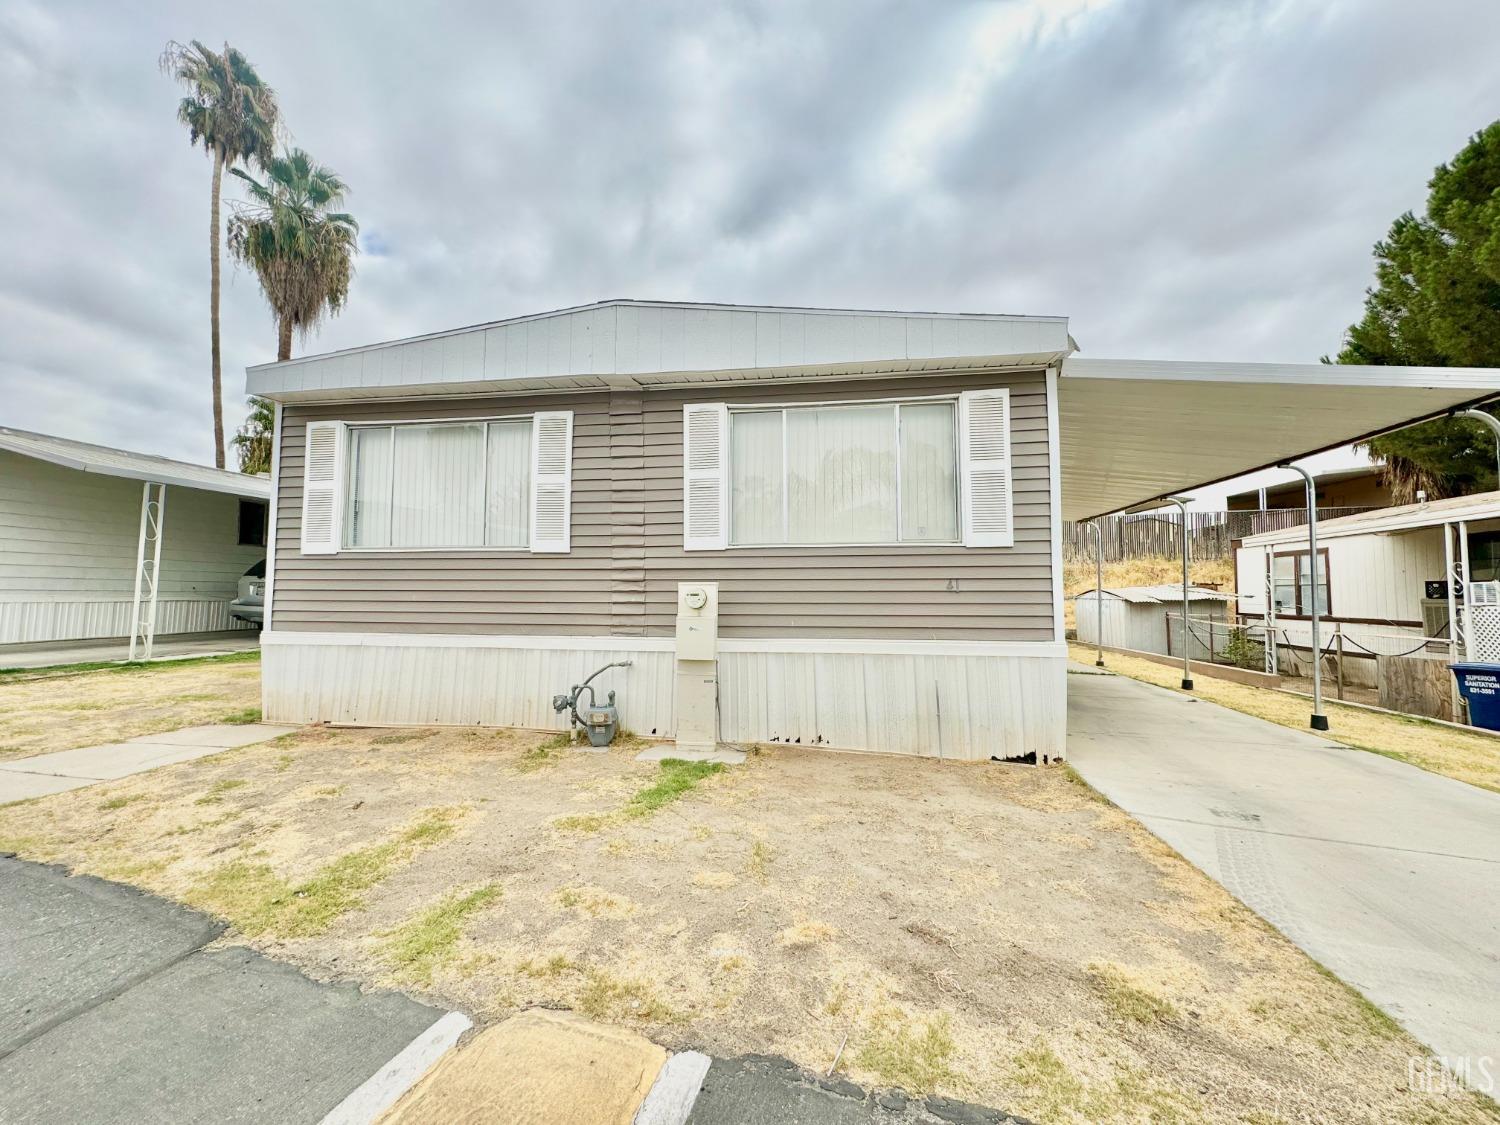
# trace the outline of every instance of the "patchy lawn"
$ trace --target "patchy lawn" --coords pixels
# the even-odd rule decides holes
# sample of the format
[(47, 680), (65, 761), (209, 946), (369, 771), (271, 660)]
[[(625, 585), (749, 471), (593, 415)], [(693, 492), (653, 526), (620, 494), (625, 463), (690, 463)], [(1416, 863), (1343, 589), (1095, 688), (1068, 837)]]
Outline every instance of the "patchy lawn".
[[(1500, 738), (1456, 729), (1414, 717), (1392, 715), (1345, 706), (1324, 697), (1330, 728), (1323, 736), (1357, 749), (1379, 754), (1479, 787), (1500, 792)], [(1303, 696), (1197, 675), (1193, 695), (1292, 729), (1307, 731), (1312, 700)], [(1181, 669), (1107, 651), (1105, 661), (1107, 670), (1180, 692)], [(1086, 645), (1071, 644), (1071, 658), (1092, 666), (1095, 649)]]
[(313, 730), (118, 782), (0, 809), (0, 847), (136, 884), (228, 917), (234, 939), (297, 962), (316, 976), (398, 986), (493, 1021), (530, 1005), (566, 1006), (601, 1020), (632, 1025), (667, 1046), (782, 1054), (821, 1072), (841, 1053), (840, 1071), (861, 1082), (948, 1093), (1055, 1122), (1493, 1121), (1492, 1106), (1468, 1094), (1408, 1091), (1408, 1059), (1426, 1054), (1411, 1039), (1140, 827), (1072, 778), (1069, 770), (764, 748), (732, 769), (635, 762), (635, 746), (586, 755), (533, 732)]
[(260, 721), (260, 677), (259, 652), (181, 661), (29, 671), (0, 672), (0, 760), (106, 743), (202, 724), (220, 722), (248, 723)]

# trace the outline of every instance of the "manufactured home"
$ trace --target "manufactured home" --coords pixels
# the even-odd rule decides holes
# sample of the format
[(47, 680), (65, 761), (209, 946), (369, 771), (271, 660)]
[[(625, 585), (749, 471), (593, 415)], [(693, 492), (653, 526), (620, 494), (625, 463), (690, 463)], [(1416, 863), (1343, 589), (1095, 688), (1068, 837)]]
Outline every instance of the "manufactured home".
[(1500, 372), (1082, 359), (1064, 317), (834, 310), (614, 300), (250, 368), (246, 388), (277, 403), (271, 548), (263, 648), (264, 714), (274, 721), (562, 726), (549, 700), (608, 663), (595, 687), (617, 692), (623, 725), (644, 734), (700, 741), (771, 742), (961, 758), (1056, 757), (1065, 751), (1066, 670), (1061, 571), (1061, 521), (1092, 517), (1500, 393)]
[(1369, 511), (1318, 523), (1318, 560), (1310, 559), (1307, 525), (1245, 538), (1236, 548), (1235, 565), (1238, 618), (1248, 624), (1273, 620), (1276, 634), (1300, 649), (1310, 646), (1310, 613), (1315, 599), (1323, 624), (1323, 646), (1338, 633), (1352, 683), (1375, 684), (1375, 656), (1445, 650), (1446, 646), (1421, 646), (1421, 638), (1452, 639), (1451, 620), (1462, 614), (1465, 583), (1500, 580), (1500, 493), (1494, 492)]
[[(1097, 644), (1101, 635), (1104, 647), (1181, 657), (1183, 644), (1182, 585), (1117, 587), (1083, 591), (1075, 597), (1077, 639), (1084, 644)], [(1220, 627), (1230, 618), (1232, 596), (1210, 588), (1191, 586), (1187, 589), (1189, 608), (1188, 646), (1191, 660), (1214, 660), (1223, 631)]]
[(4, 646), (139, 636), (147, 645), (155, 635), (213, 632), (250, 627), (230, 614), (242, 575), (265, 558), (270, 483), (267, 479), (20, 430), (0, 428), (0, 651)]

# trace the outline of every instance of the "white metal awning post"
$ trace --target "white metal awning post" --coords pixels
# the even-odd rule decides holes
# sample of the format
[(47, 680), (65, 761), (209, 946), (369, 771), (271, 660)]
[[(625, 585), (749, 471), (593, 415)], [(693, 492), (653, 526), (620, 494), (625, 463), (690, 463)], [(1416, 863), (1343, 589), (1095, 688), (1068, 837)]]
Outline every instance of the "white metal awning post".
[(1191, 639), (1189, 616), (1190, 608), (1189, 585), (1190, 554), (1187, 500), (1180, 497), (1173, 496), (1165, 498), (1179, 508), (1181, 519), (1182, 549), (1182, 614), (1183, 636), (1183, 672), (1180, 686), (1184, 690), (1193, 690), (1194, 684), (1191, 675), (1190, 643)]
[(1103, 608), (1102, 563), (1102, 529), (1100, 520), (1095, 520), (1086, 525), (1092, 528), (1095, 540), (1096, 568), (1095, 608), (1096, 612), (1096, 667), (1104, 668), (1102, 637)]
[(1318, 602), (1318, 582), (1320, 570), (1318, 563), (1316, 487), (1313, 476), (1305, 469), (1289, 463), (1281, 466), (1297, 473), (1304, 478), (1308, 520), (1310, 587), (1309, 604), (1313, 673), (1313, 710), (1310, 720), (1310, 728), (1327, 731), (1330, 727), (1323, 707), (1321, 681), (1321, 662), (1320, 613)]
[(132, 612), (132, 627), (128, 660), (151, 659), (156, 626), (160, 567), (166, 493), (167, 485), (146, 481), (143, 486)]

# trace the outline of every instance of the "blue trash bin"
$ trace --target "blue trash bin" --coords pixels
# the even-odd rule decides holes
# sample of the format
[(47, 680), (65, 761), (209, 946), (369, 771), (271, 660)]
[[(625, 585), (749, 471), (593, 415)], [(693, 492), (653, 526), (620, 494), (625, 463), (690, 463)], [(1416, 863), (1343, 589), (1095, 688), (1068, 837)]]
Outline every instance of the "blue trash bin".
[(1500, 730), (1500, 664), (1494, 663), (1461, 662), (1450, 665), (1457, 679), (1460, 694), (1468, 706), (1470, 721), (1475, 726), (1491, 730)]

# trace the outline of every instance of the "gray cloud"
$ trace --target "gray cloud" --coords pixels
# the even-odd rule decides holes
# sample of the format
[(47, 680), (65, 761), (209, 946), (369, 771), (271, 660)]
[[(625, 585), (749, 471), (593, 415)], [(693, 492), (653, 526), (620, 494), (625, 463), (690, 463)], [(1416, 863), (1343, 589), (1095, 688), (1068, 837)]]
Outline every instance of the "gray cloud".
[[(1371, 276), (1370, 247), (1401, 210), (1420, 206), (1430, 171), (1500, 111), (1500, 6), (1436, 0), (1415, 21), (1401, 0), (1331, 3), (1098, 0), (1067, 16), (1053, 0), (973, 5), (888, 2), (358, 5), (163, 3), (142, 11), (96, 1), (63, 6), (14, 1), (0, 11), (0, 97), (7, 108), (0, 199), (0, 422), (206, 461), (209, 451), (207, 372), (207, 163), (173, 119), (177, 91), (155, 66), (167, 38), (234, 42), (278, 89), (293, 138), (347, 177), (366, 243), (348, 310), (304, 346), (318, 351), (613, 296), (1068, 314), (1087, 354), (1309, 360), (1336, 348)], [(272, 357), (274, 328), (250, 275), (228, 269), (223, 304), (227, 416), (240, 418), (243, 367)]]

